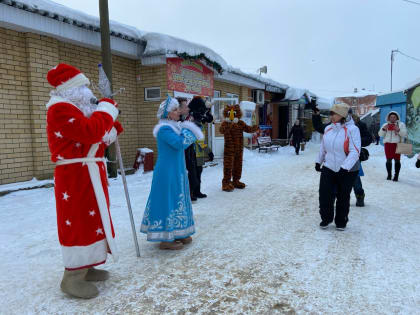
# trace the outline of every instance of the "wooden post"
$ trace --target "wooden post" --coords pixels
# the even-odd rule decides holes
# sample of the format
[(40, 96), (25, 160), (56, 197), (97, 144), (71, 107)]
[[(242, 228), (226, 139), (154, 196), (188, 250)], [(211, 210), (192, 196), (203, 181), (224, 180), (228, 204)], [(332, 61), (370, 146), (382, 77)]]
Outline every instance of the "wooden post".
[[(112, 58), (110, 42), (109, 16), (108, 5), (108, 0), (99, 0), (100, 21), (101, 39), (101, 43), (102, 65), (105, 72), (110, 82), (111, 90), (113, 92), (112, 85)], [(116, 153), (115, 145), (113, 142), (107, 149), (105, 154), (107, 158), (110, 162), (107, 163), (108, 175), (111, 178), (116, 178), (117, 174)]]

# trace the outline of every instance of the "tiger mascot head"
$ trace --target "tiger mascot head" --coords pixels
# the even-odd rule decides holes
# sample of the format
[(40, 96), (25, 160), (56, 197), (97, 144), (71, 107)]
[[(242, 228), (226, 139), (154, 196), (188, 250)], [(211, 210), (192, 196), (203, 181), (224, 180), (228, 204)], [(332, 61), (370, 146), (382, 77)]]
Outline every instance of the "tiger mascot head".
[(240, 107), (237, 103), (236, 105), (229, 106), (229, 105), (224, 108), (223, 114), (225, 121), (232, 123), (237, 123), (242, 116), (242, 112)]

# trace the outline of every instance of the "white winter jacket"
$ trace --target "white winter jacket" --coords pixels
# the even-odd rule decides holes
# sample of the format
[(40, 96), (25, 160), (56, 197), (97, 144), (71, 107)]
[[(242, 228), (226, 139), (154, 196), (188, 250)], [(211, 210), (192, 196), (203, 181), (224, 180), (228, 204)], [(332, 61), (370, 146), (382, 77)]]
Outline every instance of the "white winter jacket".
[[(404, 123), (399, 121), (400, 120), (400, 116), (397, 112), (391, 111), (387, 116), (387, 121), (388, 122), (383, 125), (378, 133), (380, 137), (383, 137), (383, 143), (397, 143), (402, 142), (402, 138), (406, 138), (407, 136), (407, 131), (406, 127)], [(387, 129), (386, 128), (387, 125), (390, 124), (389, 119), (390, 114), (395, 114), (398, 118), (397, 122), (395, 124), (401, 129), (398, 133), (394, 130), (390, 130), (384, 131), (383, 128)]]
[[(317, 163), (321, 164), (335, 172), (338, 172), (342, 168), (349, 171), (356, 171), (360, 168), (359, 158), (361, 147), (361, 140), (359, 128), (355, 125), (352, 119), (344, 124), (338, 123), (328, 125), (325, 129), (317, 161)], [(347, 155), (345, 151), (346, 129), (347, 129), (348, 147), (349, 151)]]

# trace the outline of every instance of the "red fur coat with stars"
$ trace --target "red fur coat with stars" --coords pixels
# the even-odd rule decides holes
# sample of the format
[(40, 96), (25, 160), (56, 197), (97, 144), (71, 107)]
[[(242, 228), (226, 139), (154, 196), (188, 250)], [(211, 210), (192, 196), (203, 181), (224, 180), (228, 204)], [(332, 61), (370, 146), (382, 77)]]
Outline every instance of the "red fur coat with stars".
[(53, 97), (47, 105), (47, 135), (52, 162), (57, 164), (54, 172), (58, 235), (62, 250), (65, 269), (71, 270), (90, 267), (104, 263), (108, 252), (112, 252), (113, 256), (117, 254), (114, 240), (115, 234), (109, 210), (109, 199), (107, 181), (106, 163), (98, 159), (104, 157), (105, 148), (115, 139), (116, 135), (122, 131), (121, 125), (115, 120), (119, 112), (112, 100), (103, 99), (95, 111), (88, 119), (78, 107), (61, 98)]

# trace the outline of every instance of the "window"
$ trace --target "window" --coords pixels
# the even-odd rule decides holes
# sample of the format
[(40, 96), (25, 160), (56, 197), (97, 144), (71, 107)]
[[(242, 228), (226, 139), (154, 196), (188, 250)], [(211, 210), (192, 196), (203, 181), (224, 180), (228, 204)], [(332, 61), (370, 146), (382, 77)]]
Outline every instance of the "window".
[(145, 88), (145, 100), (147, 101), (151, 101), (160, 100), (161, 96), (161, 92), (160, 87), (152, 87), (150, 88)]
[(227, 93), (226, 94), (228, 98), (237, 98), (239, 101), (239, 96), (237, 94)]

